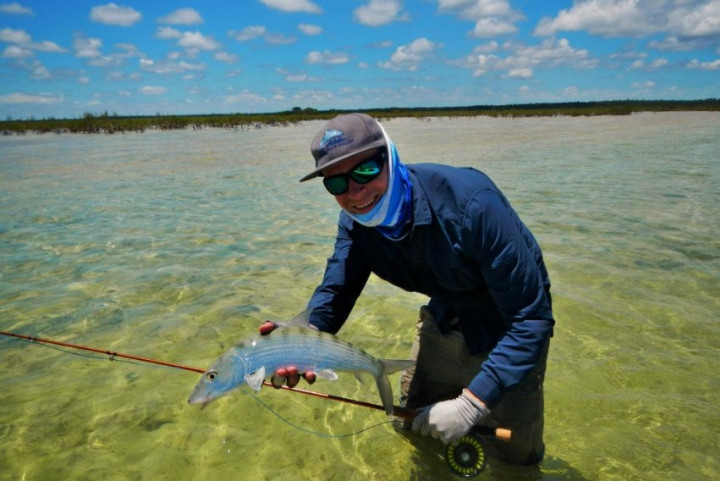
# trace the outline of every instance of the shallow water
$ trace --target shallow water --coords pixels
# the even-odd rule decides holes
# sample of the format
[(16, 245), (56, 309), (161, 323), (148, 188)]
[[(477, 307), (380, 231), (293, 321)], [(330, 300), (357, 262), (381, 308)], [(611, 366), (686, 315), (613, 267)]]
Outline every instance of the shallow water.
[[(538, 472), (516, 471), (492, 465), (480, 479), (606, 480), (719, 478), (720, 417), (718, 413), (720, 330), (720, 230), (717, 209), (720, 199), (720, 116), (715, 113), (661, 113), (617, 117), (505, 119), (393, 119), (385, 124), (406, 163), (432, 161), (479, 167), (494, 178), (542, 244), (552, 279), (557, 323), (546, 380), (546, 459)], [(204, 367), (232, 343), (252, 333), (263, 318), (286, 319), (302, 310), (320, 277), (333, 240), (338, 208), (319, 183), (296, 183), (309, 167), (308, 145), (321, 122), (248, 131), (213, 130), (114, 135), (31, 135), (0, 138), (0, 329)], [(236, 393), (201, 410), (185, 402), (199, 375), (179, 370), (80, 357), (0, 336), (0, 480), (88, 479), (173, 480), (263, 479), (422, 480), (453, 479), (436, 458), (418, 461), (416, 448), (386, 424), (350, 438), (317, 437), (287, 425), (246, 394)], [(416, 312), (425, 297), (402, 292), (373, 278), (340, 336), (380, 357), (405, 357), (412, 341)], [(258, 396), (296, 425), (326, 434), (346, 434), (386, 421), (382, 413), (284, 392), (263, 389)], [(374, 385), (344, 375), (337, 383), (318, 381), (316, 390), (377, 402)]]

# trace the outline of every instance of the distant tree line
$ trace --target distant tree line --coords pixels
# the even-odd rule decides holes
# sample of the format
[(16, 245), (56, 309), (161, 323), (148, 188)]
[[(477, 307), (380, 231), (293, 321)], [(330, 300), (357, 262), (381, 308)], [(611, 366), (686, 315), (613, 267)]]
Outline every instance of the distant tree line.
[(244, 113), (187, 115), (124, 116), (105, 112), (98, 114), (86, 112), (78, 119), (37, 119), (15, 120), (10, 118), (0, 122), (0, 133), (7, 135), (30, 132), (47, 133), (97, 133), (110, 134), (124, 132), (143, 132), (148, 129), (163, 130), (217, 128), (240, 130), (257, 129), (268, 126), (290, 125), (305, 121), (327, 119), (339, 114), (354, 111), (364, 112), (380, 119), (407, 117), (425, 118), (434, 117), (464, 117), (483, 116), (506, 117), (567, 116), (626, 115), (638, 112), (697, 111), (720, 111), (720, 99), (707, 99), (703, 100), (679, 101), (656, 100), (652, 101), (636, 100), (554, 103), (517, 104), (496, 106), (485, 105), (457, 107), (419, 108), (394, 108), (346, 110), (320, 110), (297, 107), (283, 112), (250, 114)]

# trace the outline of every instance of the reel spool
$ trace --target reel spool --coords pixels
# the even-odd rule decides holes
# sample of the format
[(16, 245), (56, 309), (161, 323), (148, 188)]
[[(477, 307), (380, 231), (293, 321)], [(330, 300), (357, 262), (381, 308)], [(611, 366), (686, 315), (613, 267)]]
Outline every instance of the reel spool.
[(452, 473), (458, 476), (467, 478), (474, 477), (484, 470), (486, 464), (485, 449), (478, 435), (472, 432), (454, 441), (446, 446), (444, 458)]

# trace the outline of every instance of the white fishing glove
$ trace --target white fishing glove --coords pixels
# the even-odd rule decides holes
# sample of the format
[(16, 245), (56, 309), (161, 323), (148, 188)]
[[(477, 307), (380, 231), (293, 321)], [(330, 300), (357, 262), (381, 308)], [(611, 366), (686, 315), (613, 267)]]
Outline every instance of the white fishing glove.
[(483, 402), (465, 388), (461, 395), (454, 399), (440, 402), (424, 408), (417, 414), (413, 421), (412, 430), (424, 436), (430, 435), (434, 438), (439, 439), (446, 443), (449, 443), (468, 433), (472, 427), (478, 424), (489, 416), (490, 412)]

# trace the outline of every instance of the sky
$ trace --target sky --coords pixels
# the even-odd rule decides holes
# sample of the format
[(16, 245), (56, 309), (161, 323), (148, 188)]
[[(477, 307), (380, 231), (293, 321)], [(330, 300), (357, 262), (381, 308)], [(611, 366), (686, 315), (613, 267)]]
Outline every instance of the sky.
[(147, 115), (278, 112), (298, 107), (320, 109), (364, 109), (394, 107), (429, 107), (637, 99), (676, 100), (720, 98), (720, 0), (276, 0), (146, 1), (25, 0), (4, 3), (0, 0), (0, 119), (75, 118), (86, 114)]

